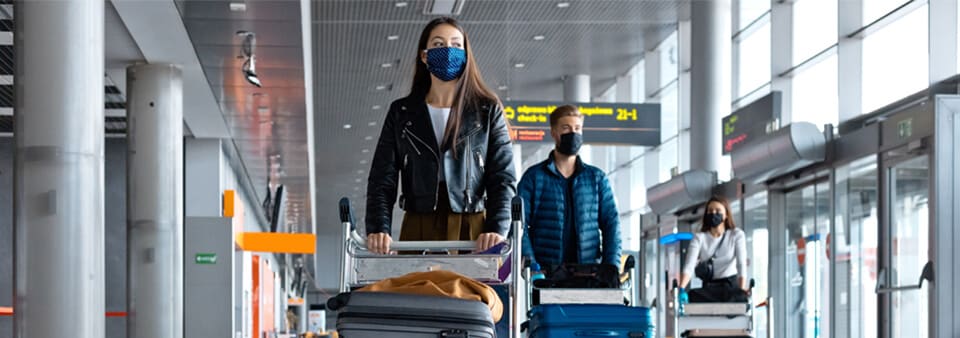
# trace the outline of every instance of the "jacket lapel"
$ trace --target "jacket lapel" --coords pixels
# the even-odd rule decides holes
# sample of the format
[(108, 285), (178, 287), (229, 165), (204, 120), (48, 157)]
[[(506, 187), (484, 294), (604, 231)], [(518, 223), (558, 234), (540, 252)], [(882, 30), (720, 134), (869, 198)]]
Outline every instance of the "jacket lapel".
[(405, 106), (409, 115), (404, 123), (406, 128), (416, 136), (424, 141), (435, 153), (440, 154), (438, 141), (433, 130), (432, 119), (428, 110), (425, 102), (421, 100), (411, 100)]

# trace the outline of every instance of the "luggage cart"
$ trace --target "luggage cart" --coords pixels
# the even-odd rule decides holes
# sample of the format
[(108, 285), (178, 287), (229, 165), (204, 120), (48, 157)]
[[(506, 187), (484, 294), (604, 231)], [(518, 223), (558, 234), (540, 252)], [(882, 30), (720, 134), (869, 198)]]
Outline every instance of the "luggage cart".
[[(673, 308), (672, 315), (675, 334), (681, 337), (742, 337), (749, 338), (754, 336), (754, 312), (752, 303), (748, 300), (747, 302), (721, 303), (691, 303), (685, 304), (682, 313), (679, 309), (679, 289), (677, 280), (674, 280), (672, 288), (673, 298)], [(754, 281), (750, 280), (750, 290), (754, 285)]]
[[(489, 254), (430, 254), (434, 253), (448, 253), (458, 251), (472, 251), (475, 247), (475, 241), (399, 241), (391, 243), (391, 250), (420, 252), (424, 255), (381, 255), (369, 252), (366, 247), (366, 239), (357, 232), (349, 199), (343, 197), (339, 204), (339, 213), (343, 229), (340, 292), (348, 292), (384, 279), (403, 275), (407, 273), (440, 270), (452, 271), (490, 285), (507, 285), (510, 295), (507, 306), (511, 309), (509, 321), (511, 337), (519, 338), (518, 286), (520, 282), (523, 208), (522, 201), (519, 197), (514, 197), (511, 204), (512, 228), (507, 247), (499, 253)], [(500, 279), (500, 268), (509, 263), (510, 275), (504, 279)]]
[[(636, 262), (634, 256), (628, 255), (623, 262), (623, 268), (619, 276), (621, 286), (617, 288), (537, 288), (530, 278), (525, 279), (527, 301), (528, 311), (535, 305), (544, 304), (613, 304), (635, 306), (640, 306), (634, 297), (636, 288), (635, 275)], [(530, 267), (525, 267), (523, 272), (524, 276), (531, 276)]]
[[(615, 288), (537, 288), (529, 278), (526, 283), (527, 295), (526, 302), (530, 320), (523, 325), (529, 337), (535, 338), (550, 337), (624, 337), (651, 338), (655, 337), (655, 327), (652, 320), (650, 308), (638, 306), (634, 300), (634, 277), (635, 259), (631, 255), (624, 262), (624, 269), (618, 277), (622, 286)], [(531, 274), (530, 268), (526, 267), (524, 273), (527, 277)]]

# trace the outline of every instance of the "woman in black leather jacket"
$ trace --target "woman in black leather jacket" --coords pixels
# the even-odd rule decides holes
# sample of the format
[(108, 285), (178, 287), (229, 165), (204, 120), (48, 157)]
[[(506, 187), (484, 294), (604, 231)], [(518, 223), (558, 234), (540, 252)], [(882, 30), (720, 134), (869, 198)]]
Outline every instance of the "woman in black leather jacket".
[(392, 213), (399, 183), (401, 187), (400, 206), (405, 212), (400, 235), (401, 240), (477, 240), (477, 250), (485, 250), (504, 240), (509, 228), (511, 199), (515, 194), (515, 178), (512, 148), (507, 124), (497, 95), (484, 84), (465, 32), (453, 18), (437, 18), (426, 26), (419, 39), (413, 85), (409, 95), (393, 102), (386, 117), (374, 156), (368, 181), (366, 216), (367, 245), (369, 250), (383, 254), (390, 253)]

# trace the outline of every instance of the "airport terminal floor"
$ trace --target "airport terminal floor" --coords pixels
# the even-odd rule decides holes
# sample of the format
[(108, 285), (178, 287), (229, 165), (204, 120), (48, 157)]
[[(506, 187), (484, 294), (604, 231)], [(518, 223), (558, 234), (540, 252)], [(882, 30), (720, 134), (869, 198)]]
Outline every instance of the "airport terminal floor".
[(758, 338), (883, 337), (960, 337), (960, 35), (960, 2), (953, 0), (177, 0), (0, 1), (0, 338), (28, 338), (559, 337), (746, 337)]

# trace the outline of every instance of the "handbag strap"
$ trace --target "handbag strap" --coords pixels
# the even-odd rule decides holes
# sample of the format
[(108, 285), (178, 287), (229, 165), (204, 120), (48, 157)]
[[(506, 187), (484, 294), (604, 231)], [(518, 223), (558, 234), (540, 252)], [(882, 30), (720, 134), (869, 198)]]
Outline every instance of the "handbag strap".
[(727, 233), (726, 229), (725, 229), (720, 242), (719, 242), (712, 255), (711, 254), (711, 259), (713, 259), (715, 258), (717, 253), (721, 247), (725, 239), (726, 231)]

